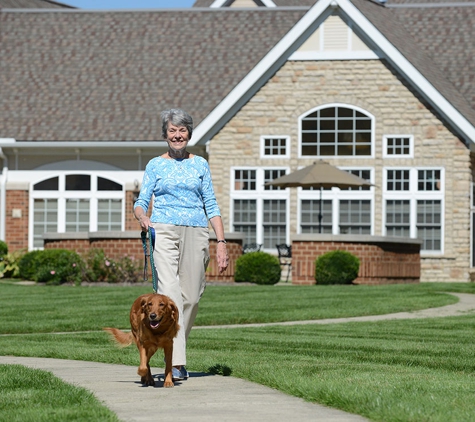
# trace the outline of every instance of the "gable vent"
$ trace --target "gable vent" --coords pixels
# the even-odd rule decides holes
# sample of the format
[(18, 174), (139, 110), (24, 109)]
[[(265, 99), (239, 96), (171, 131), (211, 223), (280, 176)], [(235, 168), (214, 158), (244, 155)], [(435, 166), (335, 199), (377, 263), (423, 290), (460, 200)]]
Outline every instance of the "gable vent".
[(323, 50), (326, 51), (344, 50), (348, 50), (349, 44), (349, 32), (348, 27), (342, 19), (338, 16), (331, 16), (324, 22), (323, 33)]
[(377, 59), (378, 55), (357, 35), (353, 29), (351, 24), (346, 23), (339, 15), (335, 14), (329, 16), (297, 49), (289, 58), (289, 60), (362, 60)]

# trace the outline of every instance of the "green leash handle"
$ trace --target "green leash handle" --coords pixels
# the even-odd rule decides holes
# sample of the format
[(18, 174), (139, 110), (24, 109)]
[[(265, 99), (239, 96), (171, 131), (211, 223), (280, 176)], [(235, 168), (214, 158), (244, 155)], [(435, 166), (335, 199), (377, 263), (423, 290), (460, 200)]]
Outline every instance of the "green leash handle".
[(144, 281), (148, 281), (147, 270), (147, 257), (150, 257), (150, 263), (152, 275), (152, 285), (154, 293), (157, 293), (158, 288), (157, 277), (155, 269), (153, 254), (155, 242), (155, 231), (153, 227), (149, 226), (148, 231), (149, 247), (147, 252), (147, 233), (143, 231), (141, 232), (142, 244), (144, 252)]

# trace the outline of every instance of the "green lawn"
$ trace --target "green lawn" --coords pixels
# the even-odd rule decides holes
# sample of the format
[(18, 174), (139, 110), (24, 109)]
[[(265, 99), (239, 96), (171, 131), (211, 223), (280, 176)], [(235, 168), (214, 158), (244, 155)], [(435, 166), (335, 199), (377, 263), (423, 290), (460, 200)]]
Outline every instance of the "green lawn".
[[(366, 322), (320, 325), (277, 326), (258, 328), (213, 329), (209, 328), (193, 330), (189, 340), (188, 370), (236, 376), (266, 385), (308, 400), (362, 415), (374, 421), (475, 421), (475, 342), (473, 333), (475, 315), (464, 316), (414, 320)], [(119, 349), (112, 346), (106, 334), (101, 331), (102, 326), (128, 327), (128, 311), (133, 300), (139, 295), (152, 290), (147, 287), (122, 287), (22, 286), (0, 283), (0, 334), (10, 333), (15, 335), (0, 335), (0, 355), (49, 357), (137, 365), (138, 355), (135, 348)], [(367, 286), (208, 286), (202, 300), (196, 325), (232, 324), (316, 319), (391, 313), (446, 305), (458, 300), (444, 291), (475, 293), (475, 284), (425, 283), (413, 285)], [(160, 357), (155, 357), (151, 364), (161, 367)], [(33, 315), (25, 313), (25, 309), (34, 310)]]

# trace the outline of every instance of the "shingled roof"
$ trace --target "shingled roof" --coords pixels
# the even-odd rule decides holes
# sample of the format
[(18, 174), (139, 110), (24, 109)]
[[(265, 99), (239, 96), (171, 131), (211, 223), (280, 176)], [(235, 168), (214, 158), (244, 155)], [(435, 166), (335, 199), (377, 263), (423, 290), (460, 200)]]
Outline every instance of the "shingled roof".
[[(473, 123), (472, 111), (475, 107), (475, 2), (471, 0), (388, 0), (386, 3), (366, 0), (355, 0), (354, 3), (372, 22), (437, 88), (442, 90), (443, 95), (457, 106)], [(278, 7), (305, 6), (310, 7), (317, 1), (313, 0), (272, 0)], [(215, 0), (197, 0), (194, 6), (209, 7)], [(460, 94), (464, 99), (460, 99)]]
[(475, 2), (470, 3), (458, 3), (457, 6), (440, 5), (436, 3), (413, 5), (409, 7), (396, 7), (389, 5), (391, 12), (397, 16), (413, 39), (418, 47), (428, 55), (447, 78), (472, 106), (475, 110)]
[(54, 1), (50, 0), (0, 0), (0, 8), (7, 8), (30, 9), (54, 9), (58, 8), (63, 9), (65, 8), (70, 9), (75, 9), (75, 7), (69, 5)]
[(417, 69), (426, 79), (475, 126), (475, 89), (473, 82), (475, 75), (475, 46), (473, 42), (475, 35), (475, 7), (474, 3), (465, 5), (461, 14), (460, 6), (452, 7), (445, 5), (436, 6), (414, 5), (404, 7), (384, 6), (368, 0), (351, 0), (378, 29)]
[(261, 9), (252, 11), (225, 9), (205, 10), (192, 8), (185, 10), (125, 11), (115, 12), (69, 11), (29, 12), (1, 11), (0, 19), (3, 37), (0, 47), (2, 52), (2, 94), (0, 98), (0, 135), (21, 140), (128, 140), (160, 140), (160, 123), (157, 116), (160, 111), (171, 106), (181, 107), (190, 112), (198, 124), (287, 32), (306, 11)]
[[(198, 125), (299, 20), (314, 0), (275, 0), (277, 8), (238, 9), (234, 8), (107, 12), (71, 10), (36, 12), (2, 10), (0, 17), (3, 39), (0, 46), (2, 53), (2, 94), (0, 98), (0, 136), (26, 140), (155, 140), (160, 132), (157, 113), (166, 107), (179, 106), (189, 110)], [(425, 78), (475, 126), (475, 12), (475, 3), (439, 4), (433, 2), (422, 4), (409, 0), (390, 0), (386, 6), (367, 0), (350, 0)], [(301, 6), (293, 10), (287, 7), (295, 3)], [(31, 3), (39, 0), (17, 0)], [(195, 6), (206, 1), (196, 0)]]

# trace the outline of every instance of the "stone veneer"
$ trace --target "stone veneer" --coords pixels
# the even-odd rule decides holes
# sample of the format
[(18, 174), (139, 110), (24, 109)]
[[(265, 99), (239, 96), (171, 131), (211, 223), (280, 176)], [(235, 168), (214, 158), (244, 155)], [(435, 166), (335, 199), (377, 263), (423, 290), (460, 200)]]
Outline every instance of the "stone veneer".
[[(383, 234), (382, 220), (383, 202), (383, 167), (443, 167), (445, 171), (445, 219), (443, 229), (444, 249), (442, 254), (434, 255), (423, 254), (421, 258), (421, 281), (470, 281), (470, 190), (472, 181), (470, 151), (448, 128), (420, 96), (409, 88), (388, 64), (379, 60), (360, 60), (355, 61), (287, 61), (267, 82), (234, 116), (210, 142), (209, 151), (209, 160), (217, 197), (221, 207), (226, 229), (230, 228), (230, 167), (288, 167), (292, 172), (299, 167), (312, 164), (316, 157), (299, 158), (298, 143), (299, 137), (298, 128), (299, 116), (319, 106), (336, 103), (352, 105), (364, 109), (375, 117), (374, 157), (344, 158), (332, 157), (325, 160), (337, 166), (373, 167), (375, 172), (374, 235)], [(414, 158), (383, 158), (383, 135), (414, 135)], [(260, 158), (260, 139), (261, 135), (290, 136), (291, 159)], [(290, 189), (290, 235), (297, 234), (297, 189)]]

